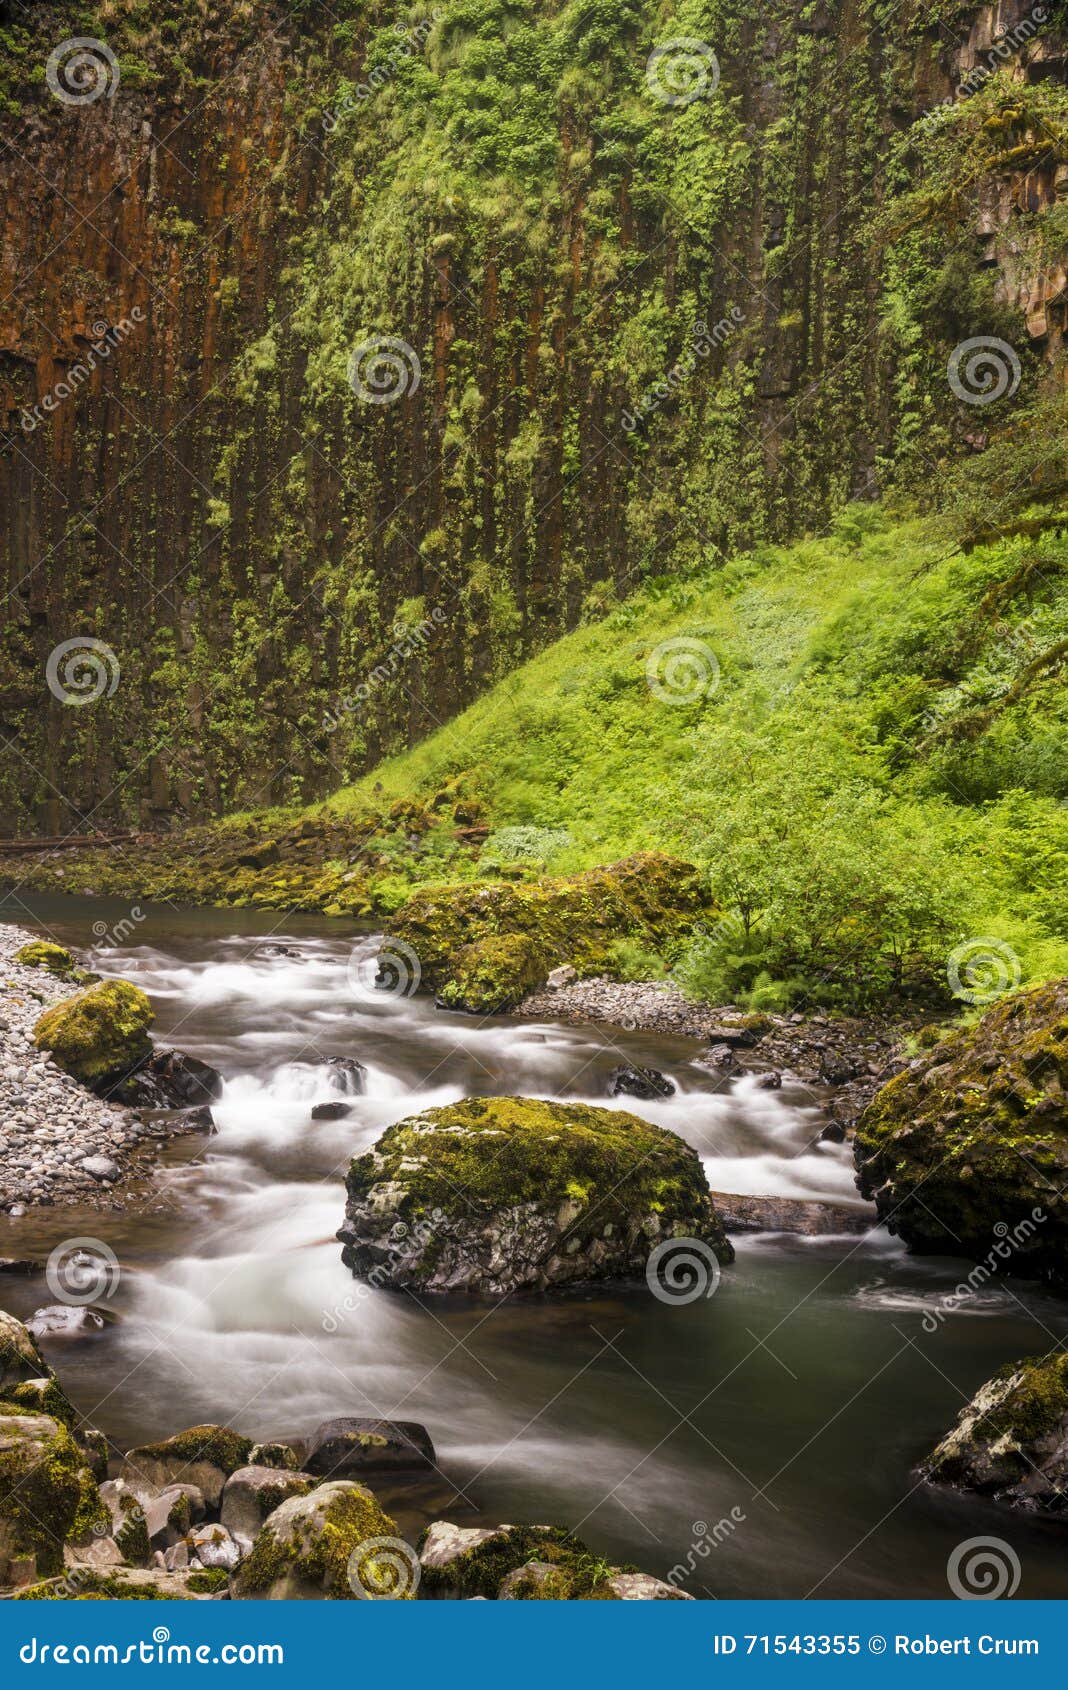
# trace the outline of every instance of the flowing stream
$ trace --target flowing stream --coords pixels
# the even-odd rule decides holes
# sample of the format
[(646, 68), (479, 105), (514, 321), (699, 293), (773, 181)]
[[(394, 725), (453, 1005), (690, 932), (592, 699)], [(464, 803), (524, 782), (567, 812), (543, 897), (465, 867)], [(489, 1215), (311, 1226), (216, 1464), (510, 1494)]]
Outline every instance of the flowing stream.
[[(437, 1446), (438, 1474), (377, 1489), (406, 1533), (439, 1516), (470, 1525), (520, 1519), (571, 1525), (601, 1554), (665, 1576), (671, 1567), (694, 1596), (947, 1596), (946, 1559), (963, 1539), (990, 1534), (1011, 1543), (1022, 1563), (1021, 1597), (1068, 1593), (1068, 1536), (978, 1500), (929, 1491), (913, 1470), (978, 1385), (1005, 1361), (1045, 1351), (1068, 1335), (1068, 1306), (1019, 1281), (986, 1286), (943, 1319), (939, 1307), (971, 1264), (909, 1257), (892, 1238), (736, 1238), (738, 1258), (713, 1297), (669, 1308), (640, 1286), (499, 1302), (425, 1302), (357, 1285), (342, 1264), (334, 1234), (343, 1217), (345, 1165), (396, 1118), (470, 1094), (520, 1094), (605, 1104), (605, 1077), (619, 1060), (652, 1064), (674, 1079), (677, 1094), (661, 1104), (622, 1099), (620, 1105), (679, 1133), (700, 1151), (713, 1189), (856, 1201), (848, 1148), (818, 1144), (819, 1103), (802, 1087), (762, 1092), (748, 1078), (727, 1082), (695, 1066), (697, 1041), (502, 1017), (481, 1022), (435, 1010), (431, 999), (367, 994), (351, 983), (352, 924), (318, 918), (150, 907), (118, 946), (109, 939), (129, 911), (106, 900), (8, 900), (3, 915), (93, 951), (93, 966), (138, 981), (154, 998), (158, 1038), (211, 1061), (227, 1078), (214, 1137), (175, 1140), (144, 1195), (123, 1212), (49, 1208), (0, 1219), (0, 1256), (41, 1255), (70, 1236), (97, 1236), (115, 1249), (123, 1269), (103, 1334), (44, 1345), (79, 1409), (121, 1443), (141, 1442), (204, 1420), (228, 1421), (254, 1436), (308, 1435), (327, 1416), (372, 1414), (424, 1422)], [(329, 1057), (357, 1057), (368, 1073), (347, 1120), (312, 1122), (311, 1106), (339, 1096)], [(49, 1298), (42, 1282), (0, 1279), (2, 1303), (22, 1318)]]

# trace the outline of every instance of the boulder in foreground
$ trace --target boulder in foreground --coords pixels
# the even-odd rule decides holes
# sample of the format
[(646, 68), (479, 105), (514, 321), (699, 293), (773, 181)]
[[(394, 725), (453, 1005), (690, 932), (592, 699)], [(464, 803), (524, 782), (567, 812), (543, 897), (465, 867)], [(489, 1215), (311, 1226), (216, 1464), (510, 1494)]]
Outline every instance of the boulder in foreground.
[(635, 1570), (609, 1566), (575, 1535), (562, 1527), (505, 1525), (494, 1528), (465, 1528), (440, 1520), (425, 1529), (419, 1544), (423, 1596), (460, 1600), (693, 1600), (670, 1584)]
[(357, 1483), (329, 1482), (307, 1495), (291, 1497), (269, 1515), (251, 1552), (235, 1576), (231, 1592), (236, 1599), (351, 1600), (374, 1594), (411, 1600), (419, 1583), (416, 1557), (399, 1538), (395, 1522), (382, 1511), (369, 1490)]
[(919, 1061), (882, 1088), (860, 1118), (855, 1140), (859, 1187), (865, 1196), (874, 1198), (881, 1219), (916, 1251), (969, 1256), (986, 1261), (991, 1268), (1068, 1283), (1068, 980), (1062, 979), (999, 999), (975, 1025), (945, 1037)]
[(1061, 1353), (1009, 1363), (984, 1384), (961, 1413), (957, 1424), (922, 1466), (927, 1479), (981, 1493), (1023, 1509), (1062, 1517), (1068, 1515), (1068, 1355)]
[(33, 1033), (37, 1048), (49, 1050), (60, 1067), (85, 1084), (96, 1085), (143, 1062), (152, 1053), (148, 1030), (155, 1016), (146, 993), (128, 981), (114, 979), (101, 982), (51, 1007), (38, 1019)]
[(617, 1110), (506, 1097), (470, 1099), (413, 1116), (388, 1128), (370, 1152), (353, 1160), (348, 1176), (343, 1258), (355, 1274), (383, 1287), (490, 1295), (599, 1280), (643, 1277), (652, 1248), (673, 1237), (699, 1240), (721, 1264), (734, 1257), (712, 1202), (699, 1155), (674, 1134)]

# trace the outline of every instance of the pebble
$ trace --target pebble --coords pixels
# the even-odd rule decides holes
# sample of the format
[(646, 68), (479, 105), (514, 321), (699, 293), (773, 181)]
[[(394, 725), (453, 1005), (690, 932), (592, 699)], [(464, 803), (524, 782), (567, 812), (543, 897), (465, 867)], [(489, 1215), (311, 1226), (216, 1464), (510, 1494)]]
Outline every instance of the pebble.
[(43, 971), (15, 963), (15, 953), (37, 934), (0, 924), (0, 1209), (16, 1219), (25, 1214), (27, 1206), (61, 1203), (116, 1202), (110, 1187), (124, 1175), (126, 1153), (137, 1145), (142, 1133), (140, 1122), (127, 1108), (106, 1103), (61, 1070), (46, 1053), (39, 1052), (33, 1044), (33, 1027), (44, 1010), (79, 989)]

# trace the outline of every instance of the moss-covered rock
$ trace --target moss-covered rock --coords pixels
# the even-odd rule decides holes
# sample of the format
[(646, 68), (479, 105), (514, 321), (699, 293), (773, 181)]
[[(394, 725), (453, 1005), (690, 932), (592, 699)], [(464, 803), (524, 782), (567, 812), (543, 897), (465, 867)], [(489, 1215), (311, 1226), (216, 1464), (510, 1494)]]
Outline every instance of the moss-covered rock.
[(6, 1399), (16, 1405), (33, 1411), (50, 1415), (69, 1428), (73, 1427), (76, 1417), (76, 1412), (55, 1376), (51, 1374), (44, 1377), (27, 1380), (5, 1389)]
[(449, 960), (449, 977), (439, 992), (439, 1002), (446, 1008), (484, 1015), (504, 1012), (513, 1008), (545, 979), (548, 969), (541, 947), (535, 939), (525, 934), (507, 934), (480, 940), (460, 948)]
[(390, 1539), (404, 1551), (395, 1522), (383, 1512), (370, 1492), (357, 1483), (331, 1481), (306, 1496), (296, 1496), (282, 1503), (266, 1520), (251, 1552), (234, 1577), (231, 1594), (238, 1599), (353, 1599), (369, 1593), (394, 1594), (400, 1599), (412, 1599), (418, 1580), (414, 1550), (400, 1586), (393, 1588), (385, 1557), (375, 1558), (382, 1539)]
[(973, 1255), (995, 1269), (1068, 1281), (1068, 983), (1060, 979), (996, 1001), (976, 1025), (951, 1034), (882, 1089), (862, 1115), (854, 1141), (859, 1185), (865, 1196), (873, 1197), (889, 1228), (920, 1252)]
[(387, 1129), (371, 1151), (353, 1160), (348, 1176), (343, 1258), (356, 1274), (380, 1285), (424, 1291), (493, 1294), (644, 1274), (652, 1247), (672, 1237), (700, 1240), (721, 1263), (734, 1257), (710, 1198), (701, 1160), (679, 1137), (625, 1112), (507, 1097), (470, 1099), (408, 1118)]
[(956, 1425), (922, 1466), (928, 1480), (980, 1492), (1029, 1510), (1068, 1515), (1068, 1354), (1057, 1353), (1008, 1364), (980, 1388), (961, 1414)]
[(629, 1575), (595, 1556), (584, 1542), (566, 1528), (540, 1525), (503, 1525), (495, 1529), (458, 1527), (449, 1522), (436, 1521), (423, 1532), (418, 1545), (424, 1595), (441, 1599), (564, 1600), (618, 1600), (611, 1586), (612, 1577)]
[[(475, 1007), (474, 999), (512, 1003), (542, 980), (551, 967), (568, 961), (585, 974), (610, 968), (616, 942), (628, 938), (654, 948), (670, 947), (690, 931), (699, 917), (714, 913), (708, 893), (693, 866), (660, 853), (646, 853), (571, 877), (547, 878), (527, 883), (489, 882), (431, 887), (409, 899), (387, 924), (390, 935), (411, 946), (419, 959), (424, 981), (439, 990), (442, 1000), (454, 1007)], [(528, 940), (526, 945), (500, 946), (504, 938)]]
[(155, 1017), (148, 997), (141, 989), (124, 980), (107, 980), (85, 990), (47, 1010), (37, 1021), (33, 1035), (38, 1048), (50, 1051), (57, 1063), (74, 1077), (89, 1085), (98, 1084), (146, 1059), (153, 1049), (147, 1032)]
[(23, 1323), (5, 1311), (0, 1310), (0, 1396), (10, 1400), (11, 1388), (25, 1382), (36, 1381), (52, 1377), (52, 1370), (44, 1359), (35, 1339)]
[(255, 1539), (266, 1519), (286, 1500), (308, 1494), (319, 1482), (310, 1473), (250, 1465), (237, 1469), (227, 1480), (222, 1497), (220, 1513), (220, 1521), (232, 1535)]
[(63, 946), (48, 941), (36, 940), (23, 945), (15, 954), (15, 961), (24, 966), (39, 968), (59, 977), (67, 977), (74, 973), (78, 965), (72, 953)]
[(156, 1444), (134, 1448), (126, 1454), (121, 1476), (134, 1487), (145, 1485), (161, 1490), (176, 1483), (198, 1487), (211, 1508), (219, 1504), (228, 1476), (247, 1463), (252, 1442), (229, 1428), (211, 1424), (206, 1424), (188, 1429)]
[(87, 1499), (82, 1458), (65, 1426), (51, 1416), (24, 1411), (0, 1402), (0, 1585), (13, 1582), (16, 1569), (26, 1578), (51, 1576), (62, 1568), (64, 1545)]

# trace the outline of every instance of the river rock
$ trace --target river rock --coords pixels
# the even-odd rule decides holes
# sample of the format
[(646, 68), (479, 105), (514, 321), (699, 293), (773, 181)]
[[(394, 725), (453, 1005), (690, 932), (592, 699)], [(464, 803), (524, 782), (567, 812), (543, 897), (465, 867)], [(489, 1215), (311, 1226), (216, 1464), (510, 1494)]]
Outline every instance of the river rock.
[(613, 1098), (625, 1094), (644, 1100), (658, 1100), (674, 1095), (676, 1088), (673, 1082), (656, 1070), (645, 1067), (618, 1065), (609, 1075), (607, 1095)]
[(311, 1111), (311, 1117), (313, 1121), (332, 1121), (345, 1118), (352, 1113), (352, 1105), (346, 1102), (338, 1100), (315, 1105)]
[(780, 1232), (809, 1236), (832, 1235), (842, 1233), (867, 1233), (880, 1223), (874, 1206), (838, 1204), (817, 1200), (732, 1194), (712, 1192), (714, 1204), (728, 1233)]
[(428, 1433), (420, 1424), (406, 1421), (398, 1422), (368, 1418), (337, 1418), (319, 1426), (310, 1441), (305, 1466), (307, 1472), (331, 1478), (364, 1477), (374, 1472), (424, 1468), (435, 1464), (434, 1448)]
[(79, 1453), (66, 1427), (51, 1415), (29, 1413), (7, 1414), (0, 1403), (0, 1585), (18, 1582), (30, 1585), (36, 1578), (51, 1576), (63, 1568), (63, 1541), (78, 1529), (78, 1516), (84, 1497), (99, 1508), (96, 1485), (84, 1467)]
[(147, 1534), (154, 1550), (167, 1549), (186, 1537), (193, 1526), (204, 1519), (206, 1504), (202, 1492), (194, 1485), (182, 1483), (168, 1486), (156, 1497), (145, 1504), (144, 1510)]
[(110, 1085), (109, 1095), (129, 1106), (162, 1109), (200, 1109), (218, 1100), (223, 1088), (223, 1079), (218, 1071), (197, 1057), (169, 1049), (156, 1049), (135, 1067)]
[(978, 1492), (1024, 1510), (1063, 1517), (1068, 1515), (1068, 1355), (1061, 1352), (1008, 1364), (983, 1385), (961, 1413), (955, 1428), (945, 1437), (921, 1468), (927, 1480)]
[(247, 1461), (252, 1442), (228, 1428), (215, 1425), (203, 1425), (191, 1428), (157, 1444), (131, 1449), (123, 1462), (122, 1477), (134, 1484), (149, 1485), (158, 1493), (177, 1481), (194, 1486), (202, 1492), (207, 1505), (213, 1509), (219, 1505), (226, 1479)]
[(440, 1599), (566, 1600), (619, 1599), (620, 1593), (610, 1588), (611, 1580), (623, 1576), (618, 1568), (606, 1567), (578, 1537), (563, 1527), (539, 1525), (502, 1525), (494, 1529), (457, 1527), (450, 1522), (438, 1521), (428, 1527), (419, 1542), (423, 1595)]
[(449, 959), (450, 978), (441, 987), (437, 1001), (441, 1007), (477, 1015), (491, 1015), (505, 1012), (513, 1008), (545, 979), (546, 967), (544, 956), (536, 939), (526, 934), (506, 934), (487, 937), (459, 948)]
[[(436, 989), (451, 1007), (485, 1005), (517, 1001), (515, 994), (534, 971), (535, 957), (540, 980), (559, 965), (575, 966), (587, 974), (611, 962), (617, 940), (628, 939), (656, 947), (690, 932), (696, 920), (713, 912), (704, 878), (692, 865), (662, 853), (649, 852), (572, 876), (429, 887), (414, 894), (388, 921), (388, 934), (410, 948), (418, 959), (423, 983)], [(508, 951), (491, 943), (507, 938), (528, 941)]]
[[(287, 1600), (356, 1599), (360, 1577), (375, 1582), (379, 1568), (362, 1564), (356, 1552), (371, 1540), (393, 1539), (405, 1549), (394, 1521), (382, 1511), (369, 1490), (358, 1483), (328, 1481), (307, 1495), (288, 1498), (267, 1518), (249, 1556), (244, 1560), (232, 1582), (231, 1593), (234, 1599), (282, 1599)], [(407, 1571), (407, 1587), (397, 1593), (401, 1599), (411, 1599), (418, 1584), (417, 1561), (412, 1550)]]
[(617, 1600), (695, 1600), (690, 1594), (680, 1590), (671, 1584), (648, 1574), (619, 1572), (606, 1581), (608, 1589)]
[(296, 1451), (290, 1444), (283, 1442), (264, 1442), (255, 1444), (249, 1453), (248, 1465), (295, 1471), (302, 1465)]
[(292, 1497), (306, 1495), (318, 1482), (310, 1473), (285, 1470), (275, 1467), (249, 1465), (238, 1469), (227, 1480), (223, 1492), (220, 1513), (220, 1521), (234, 1536), (255, 1539), (267, 1517), (283, 1502)]
[(208, 1523), (194, 1529), (187, 1538), (191, 1566), (199, 1565), (203, 1569), (220, 1568), (230, 1572), (236, 1569), (242, 1558), (241, 1548), (226, 1527), (220, 1523)]
[(859, 1120), (854, 1143), (860, 1190), (874, 1200), (887, 1225), (917, 1251), (971, 1256), (999, 1269), (1068, 1282), (1068, 982), (1062, 979), (998, 999), (975, 1025), (950, 1034), (881, 1089)]
[(330, 1071), (331, 1084), (345, 1096), (361, 1095), (365, 1089), (366, 1077), (366, 1067), (354, 1058), (335, 1056), (327, 1058), (327, 1066)]
[(7, 1388), (22, 1382), (50, 1377), (52, 1370), (45, 1360), (31, 1331), (13, 1316), (0, 1309), (0, 1393), (6, 1394)]
[(625, 1112), (507, 1097), (472, 1099), (427, 1111), (389, 1127), (371, 1151), (353, 1160), (348, 1174), (343, 1259), (358, 1277), (372, 1277), (378, 1286), (491, 1295), (588, 1281), (643, 1277), (652, 1248), (673, 1237), (699, 1240), (722, 1263), (733, 1259), (697, 1153), (675, 1135)]
[(48, 1050), (62, 1069), (87, 1085), (103, 1088), (111, 1077), (125, 1072), (146, 1060), (153, 1049), (147, 1032), (155, 1017), (148, 996), (137, 986), (118, 978), (102, 982), (59, 1002), (40, 1016), (34, 1028), (34, 1041), (39, 1049)]
[(76, 972), (77, 964), (71, 952), (61, 945), (47, 941), (33, 940), (23, 945), (15, 954), (14, 961), (23, 966), (42, 969), (51, 974), (61, 978), (68, 977)]
[(37, 1337), (47, 1336), (74, 1339), (93, 1335), (103, 1330), (105, 1322), (99, 1314), (90, 1307), (55, 1304), (36, 1310), (27, 1324), (29, 1330)]

